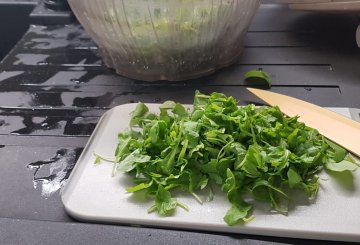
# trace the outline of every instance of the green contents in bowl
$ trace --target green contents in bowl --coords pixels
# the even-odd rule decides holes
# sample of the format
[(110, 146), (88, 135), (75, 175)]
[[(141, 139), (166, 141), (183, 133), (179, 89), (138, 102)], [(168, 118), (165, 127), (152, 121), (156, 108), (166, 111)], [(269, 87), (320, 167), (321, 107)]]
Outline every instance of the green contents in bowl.
[[(213, 2), (206, 0), (199, 2), (191, 8), (190, 7), (177, 9), (165, 7), (154, 7), (144, 6), (130, 5), (126, 10), (127, 19), (118, 19), (120, 9), (110, 10), (109, 13), (104, 15), (105, 20), (114, 25), (121, 23), (121, 25), (128, 25), (129, 29), (122, 34), (128, 39), (133, 39), (134, 42), (128, 44), (135, 48), (139, 45), (146, 50), (150, 50), (155, 47), (167, 50), (177, 50), (173, 43), (182, 40), (178, 47), (187, 49), (197, 45), (196, 39), (204, 39), (200, 41), (210, 44), (214, 41), (212, 37), (204, 37), (201, 32), (207, 31), (211, 33), (213, 30), (207, 27), (215, 26), (218, 15), (226, 15), (233, 9), (233, 2)], [(190, 4), (194, 1), (184, 1)], [(216, 38), (221, 38), (221, 36), (216, 36)], [(147, 55), (152, 55), (150, 51)], [(164, 1), (159, 1), (160, 4)], [(115, 44), (117, 41), (113, 40)]]
[(203, 76), (223, 67), (234, 63), (242, 53), (243, 39), (254, 15), (259, 6), (260, 0), (150, 0), (70, 0), (69, 2), (79, 20), (101, 49), (104, 61), (109, 67), (115, 68), (118, 73), (133, 78), (151, 81), (156, 80), (183, 80)]

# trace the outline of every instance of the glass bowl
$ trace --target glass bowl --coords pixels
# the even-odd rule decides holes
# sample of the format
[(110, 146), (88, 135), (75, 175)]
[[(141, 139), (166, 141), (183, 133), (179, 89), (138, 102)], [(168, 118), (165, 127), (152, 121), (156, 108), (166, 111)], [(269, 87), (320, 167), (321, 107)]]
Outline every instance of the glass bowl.
[(99, 47), (105, 64), (109, 67), (114, 68), (117, 73), (131, 78), (148, 81), (161, 80), (185, 80), (200, 77), (212, 73), (218, 69), (229, 65), (237, 61), (243, 50), (243, 40), (252, 19), (260, 4), (260, 0), (69, 0), (69, 4), (80, 22)]

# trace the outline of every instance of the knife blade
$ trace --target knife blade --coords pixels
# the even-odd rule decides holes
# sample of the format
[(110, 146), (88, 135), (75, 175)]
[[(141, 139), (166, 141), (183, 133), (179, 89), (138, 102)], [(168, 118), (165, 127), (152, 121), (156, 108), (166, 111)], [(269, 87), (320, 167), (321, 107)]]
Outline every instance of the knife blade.
[(261, 90), (262, 89), (247, 88), (247, 90), (271, 106), (278, 106), (284, 114), (291, 117), (298, 116), (300, 121), (313, 128), (318, 130), (322, 135), (340, 145), (355, 155), (360, 157), (360, 123), (345, 117), (329, 110), (302, 100), (281, 94), (273, 92)]

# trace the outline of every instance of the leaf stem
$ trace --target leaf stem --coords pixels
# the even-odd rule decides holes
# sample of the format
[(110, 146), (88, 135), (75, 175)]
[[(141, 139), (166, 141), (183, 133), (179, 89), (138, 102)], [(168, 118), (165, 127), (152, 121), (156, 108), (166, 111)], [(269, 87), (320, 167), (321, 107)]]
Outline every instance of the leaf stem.
[(149, 214), (155, 211), (156, 209), (156, 205), (155, 204), (153, 205), (147, 209), (147, 211)]
[(212, 187), (210, 185), (209, 190), (209, 192), (208, 201), (213, 201), (214, 197), (214, 195)]
[(198, 203), (202, 205), (203, 203), (202, 199), (195, 193), (194, 192), (190, 192)]
[(189, 211), (189, 210), (188, 206), (178, 201), (177, 202), (177, 206), (178, 206), (184, 209), (184, 210)]
[(115, 158), (107, 157), (101, 155), (95, 152), (93, 153), (95, 157), (99, 158), (104, 161), (113, 163), (115, 162)]

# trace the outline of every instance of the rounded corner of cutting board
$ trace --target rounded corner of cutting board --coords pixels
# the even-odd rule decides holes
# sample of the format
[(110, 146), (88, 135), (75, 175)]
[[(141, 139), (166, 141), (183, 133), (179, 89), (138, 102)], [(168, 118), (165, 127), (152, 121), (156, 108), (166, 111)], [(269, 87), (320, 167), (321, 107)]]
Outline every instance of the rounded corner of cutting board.
[(68, 200), (66, 200), (70, 197), (65, 197), (64, 193), (61, 193), (61, 201), (67, 214), (76, 219), (79, 219), (77, 218), (83, 216), (80, 214), (70, 206)]
[(86, 215), (87, 214), (80, 212), (82, 211), (73, 206), (68, 204), (70, 203), (65, 200), (64, 201), (64, 197), (62, 194), (61, 199), (61, 200), (64, 206), (66, 213), (73, 218), (80, 221), (89, 221), (94, 220), (90, 217), (92, 216)]

